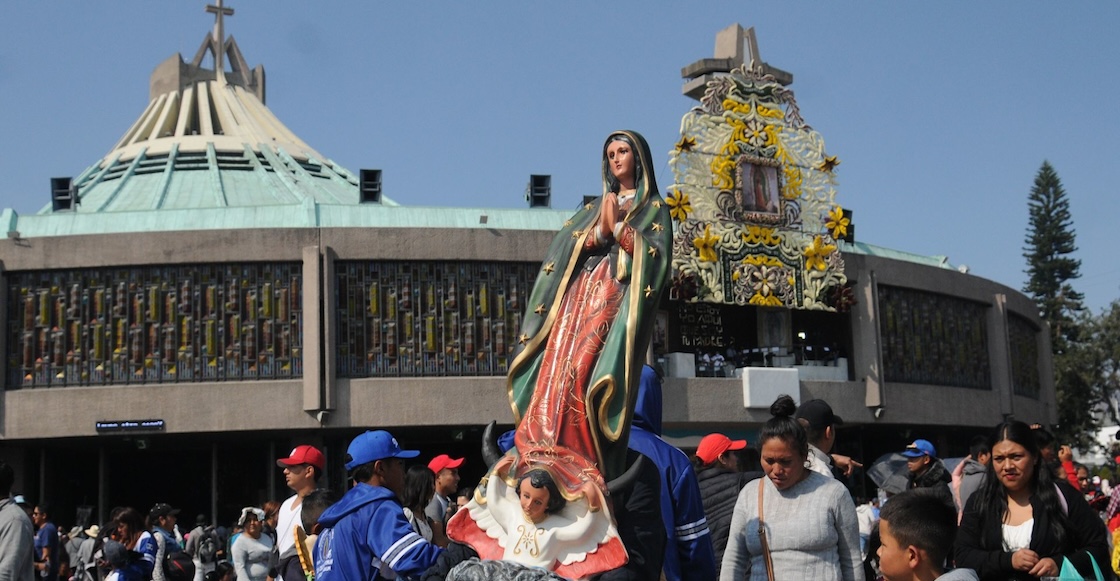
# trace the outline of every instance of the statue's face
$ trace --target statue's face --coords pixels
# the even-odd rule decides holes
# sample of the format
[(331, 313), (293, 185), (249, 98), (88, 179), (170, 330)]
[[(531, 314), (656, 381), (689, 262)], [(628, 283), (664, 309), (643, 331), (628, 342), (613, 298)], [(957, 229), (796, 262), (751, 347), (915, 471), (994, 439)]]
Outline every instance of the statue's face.
[(607, 159), (612, 175), (621, 182), (627, 182), (633, 179), (635, 162), (633, 151), (629, 143), (622, 141), (613, 141), (608, 145), (606, 153)]
[(527, 519), (534, 523), (539, 523), (547, 517), (546, 509), (550, 499), (550, 494), (547, 488), (536, 488), (526, 479), (521, 481), (519, 488), (519, 495), (521, 507)]

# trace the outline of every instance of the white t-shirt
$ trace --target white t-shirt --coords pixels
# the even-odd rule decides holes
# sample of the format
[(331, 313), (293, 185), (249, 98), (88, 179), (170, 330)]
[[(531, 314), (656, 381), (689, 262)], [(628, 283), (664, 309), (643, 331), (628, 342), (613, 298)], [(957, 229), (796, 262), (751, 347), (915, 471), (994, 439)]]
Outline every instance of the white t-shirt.
[[(289, 498), (282, 503), (278, 511), (277, 534), (277, 547), (278, 553), (282, 558), (286, 551), (294, 551), (295, 541), (294, 528), (302, 528), (302, 502), (293, 508), (294, 503), (299, 498), (298, 494)], [(283, 581), (282, 577), (278, 576), (276, 581)]]

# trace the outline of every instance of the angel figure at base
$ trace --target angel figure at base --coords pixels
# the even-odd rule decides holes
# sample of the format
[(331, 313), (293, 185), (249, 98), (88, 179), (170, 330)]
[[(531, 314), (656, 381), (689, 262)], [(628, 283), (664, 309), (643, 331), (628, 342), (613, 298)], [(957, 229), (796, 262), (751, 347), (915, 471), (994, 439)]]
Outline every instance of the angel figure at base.
[[(515, 477), (516, 463), (507, 454), (482, 481), (474, 496), (464, 508), (462, 516), (456, 515), (449, 524), (449, 533), (458, 541), (469, 544), (483, 560), (500, 560), (556, 572), (567, 578), (578, 579), (625, 565), (626, 552), (615, 526), (614, 520), (602, 494), (590, 494), (569, 500), (557, 485), (551, 467), (531, 469)], [(593, 509), (589, 497), (596, 498), (597, 508)]]
[[(593, 549), (618, 537), (613, 525), (605, 519), (596, 519), (584, 504), (567, 502), (561, 494), (550, 474), (543, 469), (534, 469), (521, 477), (513, 489), (503, 479), (492, 479), (487, 485), (487, 498), (492, 502), (500, 497), (503, 501), (491, 505), (490, 513), (506, 535), (498, 540), (503, 549), (503, 560), (554, 570), (557, 563), (565, 565), (581, 560), (589, 546)], [(596, 543), (590, 544), (583, 539), (594, 539)], [(511, 495), (517, 498), (517, 503), (511, 502)]]

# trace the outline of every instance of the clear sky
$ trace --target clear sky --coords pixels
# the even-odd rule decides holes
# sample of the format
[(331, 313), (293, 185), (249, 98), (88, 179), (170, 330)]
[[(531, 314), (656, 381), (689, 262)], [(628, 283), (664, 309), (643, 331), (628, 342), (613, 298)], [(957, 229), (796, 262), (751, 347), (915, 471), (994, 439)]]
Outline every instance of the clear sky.
[[(266, 65), (268, 106), (306, 143), (351, 170), (382, 168), (385, 195), (409, 206), (522, 207), (529, 174), (552, 174), (553, 208), (576, 207), (583, 195), (600, 194), (599, 147), (610, 130), (625, 128), (643, 132), (660, 162), (662, 187), (668, 183), (667, 155), (678, 137), (680, 119), (695, 102), (681, 95), (681, 67), (713, 53), (715, 33), (733, 23), (756, 27), (762, 59), (795, 75), (793, 89), (806, 122), (823, 134), (829, 153), (840, 156), (838, 202), (854, 211), (857, 240), (925, 255), (947, 255), (953, 265), (969, 265), (971, 273), (1021, 289), (1028, 192), (1043, 159), (1055, 166), (1071, 201), (1083, 276), (1076, 284), (1095, 312), (1120, 296), (1120, 270), (1111, 236), (1119, 208), (1112, 174), (1120, 148), (1119, 3), (1001, 2), (674, 2), (667, 1), (465, 2), (314, 2), (235, 0), (225, 29), (236, 38), (250, 66)], [(17, 3), (6, 6), (0, 50), (0, 206), (31, 214), (49, 201), (49, 177), (76, 176), (107, 153), (146, 107), (150, 72), (177, 51), (189, 61), (214, 23), (201, 0)]]

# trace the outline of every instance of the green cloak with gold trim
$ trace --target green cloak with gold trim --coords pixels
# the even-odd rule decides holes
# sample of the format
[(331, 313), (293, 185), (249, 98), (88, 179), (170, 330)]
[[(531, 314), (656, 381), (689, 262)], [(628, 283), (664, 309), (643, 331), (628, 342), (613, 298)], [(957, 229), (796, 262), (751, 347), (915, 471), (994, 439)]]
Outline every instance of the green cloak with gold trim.
[[(542, 384), (539, 372), (561, 304), (574, 279), (587, 261), (595, 259), (612, 260), (612, 274), (624, 287), (621, 303), (600, 350), (592, 364), (583, 402), (597, 457), (587, 459), (597, 463), (602, 477), (609, 481), (623, 473), (630, 426), (640, 377), (656, 314), (669, 269), (672, 247), (672, 224), (668, 209), (657, 189), (649, 147), (642, 135), (631, 131), (616, 131), (608, 138), (607, 145), (618, 134), (631, 140), (637, 167), (634, 198), (623, 218), (626, 244), (632, 247), (627, 253), (616, 240), (607, 257), (594, 257), (587, 251), (600, 217), (602, 198), (587, 205), (570, 219), (553, 240), (531, 293), (519, 340), (519, 348), (508, 370), (508, 393), (517, 424), (521, 424), (535, 390), (552, 388)], [(604, 195), (610, 190), (611, 174), (604, 155), (603, 167)]]

